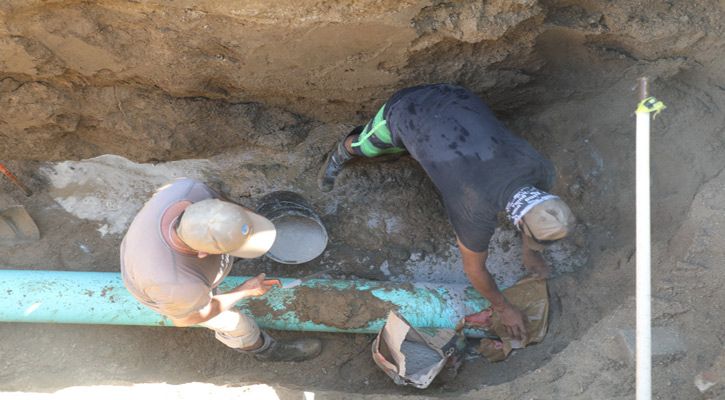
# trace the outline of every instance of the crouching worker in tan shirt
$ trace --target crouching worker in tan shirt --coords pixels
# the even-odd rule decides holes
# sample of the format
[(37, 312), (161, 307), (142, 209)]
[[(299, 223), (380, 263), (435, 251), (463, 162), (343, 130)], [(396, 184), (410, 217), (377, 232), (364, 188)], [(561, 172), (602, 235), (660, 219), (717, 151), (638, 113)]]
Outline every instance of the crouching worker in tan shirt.
[(321, 343), (318, 339), (306, 338), (285, 342), (277, 341), (261, 330), (253, 319), (236, 308), (235, 304), (244, 298), (262, 296), (273, 287), (264, 283), (264, 272), (226, 293), (217, 293), (217, 287), (232, 269), (232, 257), (253, 258), (263, 255), (272, 247), (276, 234), (275, 227), (269, 220), (241, 206), (224, 200), (207, 186), (193, 179), (179, 179), (161, 188), (144, 206), (132, 222), (121, 244), (121, 269), (125, 285), (137, 300), (152, 310), (169, 317), (176, 326), (200, 325), (215, 331), (217, 340), (243, 353), (251, 354), (261, 361), (303, 361), (317, 356), (321, 350)]

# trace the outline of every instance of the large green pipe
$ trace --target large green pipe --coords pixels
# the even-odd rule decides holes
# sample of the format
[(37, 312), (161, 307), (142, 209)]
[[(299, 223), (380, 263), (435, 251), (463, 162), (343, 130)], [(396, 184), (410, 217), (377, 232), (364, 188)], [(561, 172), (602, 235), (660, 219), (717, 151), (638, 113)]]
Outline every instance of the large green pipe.
[[(262, 328), (282, 330), (370, 333), (377, 333), (384, 324), (389, 310), (396, 309), (415, 327), (453, 328), (463, 316), (482, 310), (491, 304), (470, 286), (460, 285), (407, 284), (386, 282), (334, 280), (310, 280), (293, 289), (275, 288), (262, 297), (245, 299), (237, 305), (255, 319)], [(0, 270), (0, 322), (23, 322), (174, 326), (169, 319), (144, 307), (126, 289), (119, 273), (55, 271)], [(219, 287), (222, 292), (228, 291), (251, 277), (228, 276)], [(467, 330), (467, 337), (484, 337), (482, 332)], [(280, 278), (283, 284), (291, 282), (292, 278)]]

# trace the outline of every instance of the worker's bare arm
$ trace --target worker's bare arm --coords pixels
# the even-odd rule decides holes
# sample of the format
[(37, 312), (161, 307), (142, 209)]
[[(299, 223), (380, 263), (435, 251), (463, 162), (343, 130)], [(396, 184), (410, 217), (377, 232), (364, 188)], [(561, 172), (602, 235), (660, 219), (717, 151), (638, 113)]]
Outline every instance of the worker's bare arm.
[(523, 239), (522, 248), (522, 258), (525, 266), (532, 274), (532, 275), (538, 279), (544, 279), (550, 274), (550, 269), (546, 262), (542, 256), (541, 252), (533, 250), (529, 247), (528, 242), (532, 240), (528, 235), (522, 235)]
[(487, 252), (474, 252), (465, 247), (459, 240), (458, 243), (462, 256), (464, 269), (468, 277), (475, 289), (481, 293), (492, 305), (495, 310), (499, 312), (501, 322), (506, 328), (509, 335), (518, 339), (522, 339), (526, 337), (526, 330), (525, 325), (526, 317), (504, 297), (491, 275), (486, 267)]
[(265, 283), (265, 274), (263, 273), (246, 281), (229, 292), (215, 295), (207, 306), (195, 313), (183, 318), (171, 318), (172, 322), (177, 326), (189, 326), (199, 324), (207, 321), (215, 317), (224, 311), (230, 308), (244, 298), (261, 296), (268, 292), (273, 286)]

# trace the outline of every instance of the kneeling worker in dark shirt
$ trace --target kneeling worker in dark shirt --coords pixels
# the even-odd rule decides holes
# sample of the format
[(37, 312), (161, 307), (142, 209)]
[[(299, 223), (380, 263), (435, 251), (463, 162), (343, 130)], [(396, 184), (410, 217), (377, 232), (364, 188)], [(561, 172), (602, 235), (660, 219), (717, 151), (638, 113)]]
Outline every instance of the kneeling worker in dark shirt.
[(347, 161), (355, 156), (372, 157), (407, 151), (418, 161), (440, 191), (450, 220), (456, 234), (465, 272), (473, 285), (500, 314), (501, 321), (511, 336), (520, 339), (526, 337), (525, 316), (504, 297), (486, 267), (489, 242), (498, 224), (497, 214), (504, 209), (509, 220), (523, 233), (523, 264), (541, 280), (549, 274), (549, 268), (539, 252), (567, 235), (574, 225), (574, 218), (567, 204), (556, 196), (547, 193), (555, 183), (557, 171), (553, 163), (498, 121), (481, 98), (468, 90), (457, 86), (439, 84), (406, 88), (393, 95), (370, 122), (351, 131), (330, 154), (318, 175), (318, 183), (322, 191), (332, 191), (335, 179)]

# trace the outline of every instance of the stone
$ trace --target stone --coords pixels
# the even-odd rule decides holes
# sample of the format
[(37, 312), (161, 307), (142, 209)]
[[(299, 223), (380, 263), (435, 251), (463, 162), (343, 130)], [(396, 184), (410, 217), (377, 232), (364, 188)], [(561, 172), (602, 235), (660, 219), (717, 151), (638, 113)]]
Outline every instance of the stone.
[[(652, 327), (651, 334), (651, 354), (654, 363), (660, 360), (665, 360), (674, 356), (681, 355), (686, 352), (686, 348), (684, 344), (683, 335), (679, 327), (673, 326), (667, 326), (665, 327)], [(634, 366), (636, 362), (636, 329), (627, 329), (619, 331), (619, 339), (624, 349), (629, 362)]]

